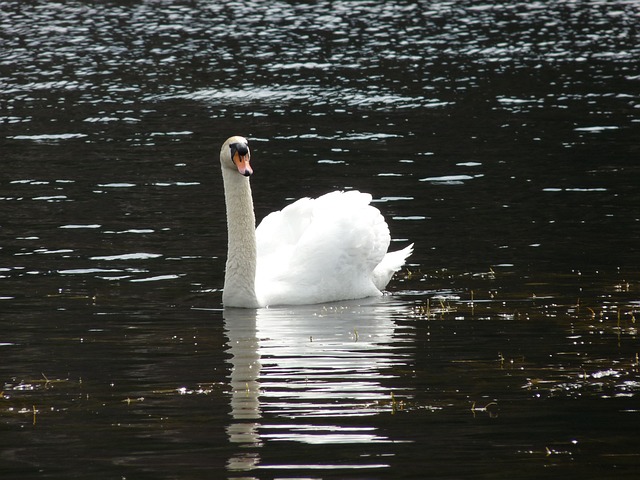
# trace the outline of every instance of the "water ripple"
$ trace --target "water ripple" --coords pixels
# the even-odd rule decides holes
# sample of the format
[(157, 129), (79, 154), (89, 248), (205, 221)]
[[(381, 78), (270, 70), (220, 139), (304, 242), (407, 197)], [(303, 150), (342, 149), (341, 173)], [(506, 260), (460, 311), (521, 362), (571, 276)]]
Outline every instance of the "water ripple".
[[(633, 39), (635, 8), (632, 2), (615, 1), (604, 3), (594, 0), (587, 2), (518, 2), (501, 5), (479, 5), (472, 1), (448, 2), (318, 2), (312, 6), (282, 2), (195, 2), (191, 5), (124, 5), (71, 3), (30, 5), (15, 1), (4, 2), (0, 10), (5, 45), (0, 55), (0, 95), (11, 103), (20, 102), (50, 92), (81, 96), (80, 101), (92, 104), (127, 101), (141, 96), (149, 101), (174, 98), (193, 99), (212, 103), (301, 102), (311, 107), (318, 102), (363, 107), (446, 107), (456, 100), (450, 93), (479, 83), (476, 77), (459, 78), (455, 84), (437, 73), (439, 63), (463, 71), (468, 61), (498, 68), (528, 66), (533, 62), (585, 63), (589, 59), (617, 64), (624, 75), (633, 76), (625, 66), (638, 58), (640, 46)], [(115, 121), (95, 111), (86, 121), (99, 123)], [(514, 104), (521, 99), (504, 97), (499, 102)], [(592, 76), (598, 77), (597, 65)], [(369, 89), (376, 80), (376, 90)]]

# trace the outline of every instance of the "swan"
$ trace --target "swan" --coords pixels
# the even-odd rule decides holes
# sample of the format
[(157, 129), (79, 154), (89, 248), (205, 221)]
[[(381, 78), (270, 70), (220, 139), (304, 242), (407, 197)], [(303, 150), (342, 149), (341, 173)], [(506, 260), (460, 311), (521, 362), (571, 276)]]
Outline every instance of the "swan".
[(228, 251), (222, 300), (225, 307), (258, 308), (279, 305), (304, 305), (379, 296), (395, 272), (399, 270), (413, 250), (413, 244), (394, 252), (387, 252), (390, 242), (389, 228), (378, 209), (370, 205), (372, 195), (356, 191), (335, 191), (314, 199), (303, 198), (265, 217), (257, 228), (249, 179), (253, 172), (250, 162), (250, 151), (247, 139), (241, 136), (232, 136), (221, 146), (220, 157), (226, 207), (228, 238)]

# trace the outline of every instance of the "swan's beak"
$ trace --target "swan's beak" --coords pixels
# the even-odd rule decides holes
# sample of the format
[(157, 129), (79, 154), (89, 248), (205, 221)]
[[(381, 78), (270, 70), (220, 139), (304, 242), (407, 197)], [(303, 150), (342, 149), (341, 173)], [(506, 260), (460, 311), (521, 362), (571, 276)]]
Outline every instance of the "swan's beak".
[(245, 155), (240, 155), (237, 151), (233, 158), (233, 160), (240, 174), (248, 177), (248, 176), (252, 175), (253, 171), (250, 165), (250, 161), (249, 154)]
[(253, 171), (250, 165), (250, 152), (247, 144), (234, 143), (230, 145), (231, 149), (231, 153), (232, 159), (240, 174), (248, 177), (248, 176), (252, 175)]

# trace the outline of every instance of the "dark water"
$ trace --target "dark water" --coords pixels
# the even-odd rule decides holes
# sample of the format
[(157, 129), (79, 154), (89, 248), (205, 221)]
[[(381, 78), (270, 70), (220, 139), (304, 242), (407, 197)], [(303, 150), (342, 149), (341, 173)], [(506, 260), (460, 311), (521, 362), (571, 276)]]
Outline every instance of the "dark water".
[[(492, 478), (636, 478), (639, 466), (640, 390), (638, 327), (640, 312), (640, 50), (638, 1), (430, 2), (1, 2), (0, 11), (0, 471), (3, 478)], [(387, 218), (398, 247), (415, 242), (411, 265), (388, 286), (393, 295), (378, 300), (299, 308), (223, 312), (220, 301), (227, 241), (217, 154), (224, 139), (237, 132), (250, 138), (253, 149), (253, 187), (258, 218), (298, 197), (349, 187), (371, 192)]]

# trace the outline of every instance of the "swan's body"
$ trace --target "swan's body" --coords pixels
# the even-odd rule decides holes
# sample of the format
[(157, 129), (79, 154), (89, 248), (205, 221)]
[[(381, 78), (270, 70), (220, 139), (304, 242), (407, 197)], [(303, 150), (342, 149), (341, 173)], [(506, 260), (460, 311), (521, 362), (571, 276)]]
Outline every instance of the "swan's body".
[(395, 272), (400, 269), (412, 251), (412, 245), (395, 252), (387, 252), (390, 242), (389, 229), (378, 209), (370, 205), (371, 195), (355, 191), (330, 193), (315, 199), (303, 198), (284, 208), (267, 216), (256, 229), (249, 177), (252, 172), (249, 162), (249, 150), (246, 138), (235, 136), (227, 140), (222, 147), (220, 157), (224, 186), (227, 215), (228, 237), (228, 249), (223, 296), (224, 306), (254, 308), (274, 305), (311, 304), (361, 298), (380, 295)]

